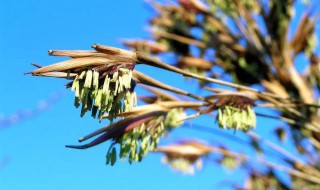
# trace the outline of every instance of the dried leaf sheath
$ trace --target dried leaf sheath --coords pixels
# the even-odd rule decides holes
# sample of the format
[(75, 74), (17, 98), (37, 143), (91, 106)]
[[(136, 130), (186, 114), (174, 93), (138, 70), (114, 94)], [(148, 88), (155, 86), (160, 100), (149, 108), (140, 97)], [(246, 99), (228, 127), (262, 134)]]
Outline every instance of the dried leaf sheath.
[(105, 65), (112, 62), (113, 61), (107, 58), (95, 57), (85, 57), (83, 58), (72, 59), (70, 60), (64, 61), (54, 64), (40, 68), (31, 72), (32, 75), (38, 75), (42, 73), (57, 71), (63, 71), (75, 69), (80, 68), (92, 67), (96, 66)]
[(50, 50), (48, 51), (49, 55), (54, 56), (66, 56), (74, 58), (89, 57), (108, 57), (108, 55), (94, 51), (78, 50)]
[(100, 144), (113, 138), (117, 138), (118, 136), (127, 132), (138, 126), (151, 119), (155, 117), (156, 116), (148, 116), (150, 117), (143, 118), (139, 120), (135, 121), (130, 121), (130, 123), (125, 123), (109, 130), (101, 133), (104, 133), (91, 142), (87, 144), (83, 145), (78, 145), (80, 146), (74, 145), (67, 145), (65, 146), (69, 148), (82, 149), (86, 149)]

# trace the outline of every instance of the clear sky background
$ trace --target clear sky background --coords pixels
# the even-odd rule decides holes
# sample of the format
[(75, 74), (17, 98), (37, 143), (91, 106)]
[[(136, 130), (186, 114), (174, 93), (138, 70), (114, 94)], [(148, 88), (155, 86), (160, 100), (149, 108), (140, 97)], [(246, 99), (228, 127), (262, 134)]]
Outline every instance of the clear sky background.
[[(73, 106), (73, 94), (62, 87), (67, 82), (59, 79), (34, 77), (22, 74), (35, 69), (29, 64), (34, 62), (44, 66), (64, 59), (47, 56), (48, 49), (90, 49), (91, 44), (98, 43), (122, 48), (119, 38), (149, 38), (145, 28), (148, 19), (152, 14), (149, 8), (143, 1), (123, 0), (113, 1), (101, 0), (89, 1), (85, 0), (69, 1), (63, 0), (49, 1), (27, 0), (14, 1), (10, 0), (0, 0), (0, 6), (0, 102), (0, 189), (4, 190), (29, 189), (35, 190), (72, 189), (82, 190), (95, 189), (167, 189), (211, 189), (222, 188), (219, 182), (223, 179), (232, 180), (242, 183), (246, 177), (240, 171), (230, 172), (210, 162), (205, 162), (205, 168), (193, 176), (186, 176), (172, 171), (167, 167), (161, 164), (161, 155), (155, 154), (149, 154), (142, 162), (130, 165), (126, 162), (120, 161), (113, 167), (105, 165), (105, 157), (109, 143), (85, 150), (76, 150), (64, 148), (65, 144), (77, 144), (78, 138), (100, 127), (107, 125), (107, 121), (100, 123), (89, 116), (80, 119), (80, 110), (76, 110)], [(181, 128), (169, 135), (163, 144), (173, 142), (177, 138), (198, 137), (203, 138), (214, 144), (226, 143), (240, 151), (245, 151), (247, 147), (214, 135)], [(182, 77), (166, 72), (158, 73), (156, 69), (138, 66), (137, 68), (162, 81), (191, 91), (200, 93), (198, 89), (185, 87), (196, 83), (192, 81), (186, 86)], [(270, 135), (272, 127), (277, 124), (268, 120), (260, 119), (256, 132), (265, 135)], [(208, 127), (218, 128), (213, 119), (200, 118), (187, 125), (200, 123)], [(226, 132), (232, 135), (243, 138), (241, 133)], [(48, 105), (48, 100), (55, 101)], [(22, 116), (27, 119), (19, 121)], [(145, 92), (138, 90), (140, 94)]]

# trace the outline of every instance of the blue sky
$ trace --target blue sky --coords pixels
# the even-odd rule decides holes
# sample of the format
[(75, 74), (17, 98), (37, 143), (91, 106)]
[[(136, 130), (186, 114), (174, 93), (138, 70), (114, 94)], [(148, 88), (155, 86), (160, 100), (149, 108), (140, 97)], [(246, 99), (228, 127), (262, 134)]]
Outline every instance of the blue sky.
[[(13, 120), (16, 113), (28, 113), (32, 110), (38, 110), (36, 116), (5, 128), (0, 128), (0, 159), (7, 164), (0, 163), (0, 189), (30, 189), (34, 190), (69, 189), (75, 189), (80, 190), (109, 188), (126, 189), (179, 189), (215, 189), (219, 181), (226, 178), (241, 182), (246, 178), (238, 171), (231, 173), (214, 164), (206, 164), (205, 168), (194, 176), (187, 176), (175, 173), (160, 163), (161, 155), (153, 154), (146, 157), (142, 163), (135, 163), (131, 165), (125, 162), (119, 162), (113, 167), (105, 165), (105, 155), (110, 143), (106, 143), (94, 148), (82, 151), (64, 148), (65, 144), (77, 144), (78, 138), (108, 123), (101, 123), (89, 117), (79, 118), (80, 110), (76, 110), (73, 106), (73, 94), (62, 87), (67, 81), (50, 78), (38, 78), (22, 74), (35, 69), (29, 64), (33, 62), (43, 65), (47, 65), (63, 59), (55, 57), (49, 57), (46, 52), (50, 49), (89, 49), (92, 44), (99, 43), (111, 46), (122, 47), (119, 38), (136, 38), (149, 37), (145, 29), (148, 19), (152, 14), (143, 1), (124, 0), (112, 1), (105, 1), (101, 0), (91, 1), (82, 0), (72, 1), (59, 0), (53, 1), (22, 0), (18, 2), (7, 0), (0, 0), (0, 62), (1, 66), (0, 83), (0, 119), (11, 117)], [(138, 66), (137, 68), (163, 81), (182, 88), (193, 85), (185, 85), (183, 78), (167, 72), (159, 73), (153, 68)], [(195, 134), (193, 130), (178, 129), (163, 142), (171, 142), (178, 137), (199, 137), (204, 138), (216, 144), (226, 141), (220, 137), (203, 133)], [(41, 111), (46, 100), (56, 96), (61, 97), (45, 111)], [(266, 129), (262, 124), (267, 120), (261, 120), (256, 131), (261, 134), (270, 134), (270, 129), (273, 125)], [(212, 119), (200, 118), (193, 123), (205, 123), (210, 127), (217, 127)], [(229, 145), (235, 146), (239, 150), (245, 150), (245, 148), (230, 141)], [(237, 137), (242, 133), (236, 133)]]

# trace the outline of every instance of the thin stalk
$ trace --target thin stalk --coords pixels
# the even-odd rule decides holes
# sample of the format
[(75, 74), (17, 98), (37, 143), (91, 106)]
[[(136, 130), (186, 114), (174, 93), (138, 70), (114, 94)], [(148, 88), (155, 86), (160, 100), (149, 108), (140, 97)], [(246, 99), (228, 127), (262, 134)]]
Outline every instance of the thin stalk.
[(257, 93), (259, 94), (277, 99), (284, 100), (288, 100), (288, 98), (282, 97), (271, 93), (260, 91), (256, 89), (241, 85), (216, 79), (203, 76), (202, 76), (188, 72), (178, 68), (162, 62), (156, 59), (141, 53), (137, 52), (137, 57), (138, 61), (147, 65), (148, 65), (160, 68), (181, 74), (184, 76), (195, 78), (201, 80), (218, 84), (231, 87), (238, 89), (246, 90)]
[(314, 104), (302, 103), (298, 102), (300, 103), (281, 103), (277, 104), (269, 103), (256, 104), (257, 107), (265, 107), (272, 108), (287, 107), (309, 107), (320, 108), (320, 105)]
[(258, 116), (274, 119), (279, 120), (280, 120), (284, 121), (289, 124), (303, 126), (301, 127), (306, 127), (308, 129), (312, 131), (319, 132), (320, 132), (320, 130), (315, 126), (311, 124), (313, 123), (302, 124), (304, 123), (298, 122), (297, 121), (286, 117), (278, 116), (274, 116), (258, 113), (255, 114)]
[(160, 36), (165, 38), (177, 41), (182, 43), (194, 45), (201, 48), (205, 48), (206, 46), (206, 44), (200, 41), (185, 37), (174, 34), (168, 33), (163, 31), (153, 30), (153, 32), (156, 36)]
[(315, 176), (309, 175), (311, 174), (304, 173), (295, 169), (290, 168), (285, 166), (273, 163), (274, 162), (267, 161), (263, 159), (256, 159), (246, 156), (242, 154), (233, 152), (228, 150), (215, 147), (212, 147), (211, 152), (228, 156), (235, 157), (247, 161), (252, 161), (266, 166), (267, 167), (272, 168), (277, 170), (282, 171), (295, 176), (306, 180), (309, 181), (320, 184), (320, 178)]

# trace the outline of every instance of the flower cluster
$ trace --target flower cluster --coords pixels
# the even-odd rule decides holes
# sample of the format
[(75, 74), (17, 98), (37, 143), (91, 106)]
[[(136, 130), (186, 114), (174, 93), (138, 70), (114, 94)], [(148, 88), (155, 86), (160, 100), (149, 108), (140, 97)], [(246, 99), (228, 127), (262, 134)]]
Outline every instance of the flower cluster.
[(189, 72), (203, 76), (205, 76), (207, 70), (208, 72), (214, 64), (210, 62), (205, 60), (206, 59), (201, 58), (186, 56), (181, 58), (180, 58), (177, 64), (177, 67)]
[(208, 96), (207, 100), (211, 101), (213, 99), (217, 99), (212, 105), (213, 109), (217, 109), (218, 113), (216, 117), (216, 121), (217, 121), (220, 128), (227, 129), (241, 130), (245, 132), (256, 127), (256, 115), (253, 109), (254, 104), (256, 97), (247, 92), (236, 92), (224, 90), (222, 92), (221, 90), (206, 88), (209, 90), (215, 92), (216, 90), (216, 95)]
[(231, 106), (225, 106), (221, 108), (218, 109), (218, 111), (217, 120), (220, 128), (229, 129), (241, 130), (245, 132), (246, 132), (251, 129), (255, 128), (256, 122), (256, 117), (254, 112), (251, 106), (247, 105), (245, 109), (238, 108)]
[(117, 114), (121, 112), (130, 111), (132, 107), (136, 105), (136, 96), (135, 92), (131, 92), (131, 86), (132, 70), (125, 68), (120, 68), (112, 74), (107, 75), (103, 78), (99, 78), (99, 72), (94, 70), (90, 69), (86, 71), (82, 71), (81, 74), (76, 76), (71, 86), (71, 90), (75, 92), (75, 106), (78, 107), (82, 104), (81, 115), (82, 116), (88, 111), (92, 110), (92, 116), (96, 117), (98, 111), (99, 111), (98, 115), (99, 119), (104, 113), (109, 112), (109, 119), (112, 120), (115, 116)]
[(166, 164), (169, 164), (171, 169), (178, 171), (184, 174), (188, 174), (191, 175), (195, 173), (195, 170), (201, 170), (202, 168), (202, 162), (200, 159), (194, 160), (192, 160), (184, 158), (180, 158), (168, 157), (167, 156), (163, 158), (162, 162)]
[(168, 113), (165, 120), (164, 121), (164, 126), (169, 129), (177, 127), (183, 125), (183, 121), (181, 119), (185, 118), (186, 116), (186, 114), (182, 108), (172, 108)]
[(221, 164), (227, 169), (231, 171), (234, 170), (240, 166), (241, 162), (239, 160), (238, 161), (236, 157), (228, 156), (223, 156), (220, 161)]
[(81, 116), (84, 116), (87, 111), (91, 111), (93, 117), (98, 116), (100, 120), (104, 114), (108, 112), (108, 118), (112, 121), (117, 114), (131, 110), (136, 104), (136, 95), (134, 92), (135, 83), (132, 79), (132, 71), (136, 63), (136, 58), (134, 53), (106, 46), (96, 44), (92, 46), (96, 51), (74, 50), (76, 51), (62, 50), (50, 50), (48, 54), (55, 56), (64, 56), (71, 57), (71, 59), (43, 67), (36, 65), (39, 68), (29, 73), (36, 76), (47, 76), (51, 77), (71, 79), (72, 81), (65, 86), (75, 92), (75, 99), (74, 103), (77, 108), (81, 105)]
[(124, 40), (123, 43), (126, 46), (135, 50), (136, 51), (142, 52), (146, 54), (157, 54), (161, 53), (166, 52), (168, 48), (163, 44), (158, 43), (153, 41), (141, 40)]
[(139, 127), (133, 129), (133, 130), (126, 133), (121, 136), (117, 141), (118, 144), (119, 142), (120, 150), (119, 157), (122, 158), (128, 158), (130, 164), (134, 161), (140, 162), (144, 156), (146, 156), (149, 151), (153, 151), (157, 146), (160, 140), (160, 136), (161, 137), (164, 135), (165, 131), (164, 126), (162, 122), (161, 121), (157, 127), (149, 127), (144, 124), (143, 124)]
[[(123, 134), (115, 140), (115, 143), (111, 145), (119, 144), (119, 148), (120, 150), (119, 154), (119, 158), (128, 158), (130, 164), (134, 161), (140, 162), (147, 154), (150, 151), (154, 151), (157, 147), (161, 137), (165, 135), (167, 131), (169, 131), (174, 128), (184, 123), (180, 120), (185, 117), (185, 113), (184, 113), (183, 109), (177, 108), (172, 108), (166, 115), (162, 115), (145, 122), (139, 126), (134, 128), (134, 129)], [(114, 156), (115, 152), (115, 147), (111, 148), (107, 154), (107, 163), (113, 165)]]
[(202, 162), (201, 157), (206, 155), (212, 151), (212, 148), (209, 146), (200, 142), (194, 141), (185, 141), (178, 144), (159, 147), (156, 151), (161, 152), (165, 154), (165, 156), (162, 160), (164, 164), (169, 164), (171, 168), (172, 169), (176, 171), (181, 172), (185, 174), (194, 174), (195, 171), (198, 170), (202, 169)]

